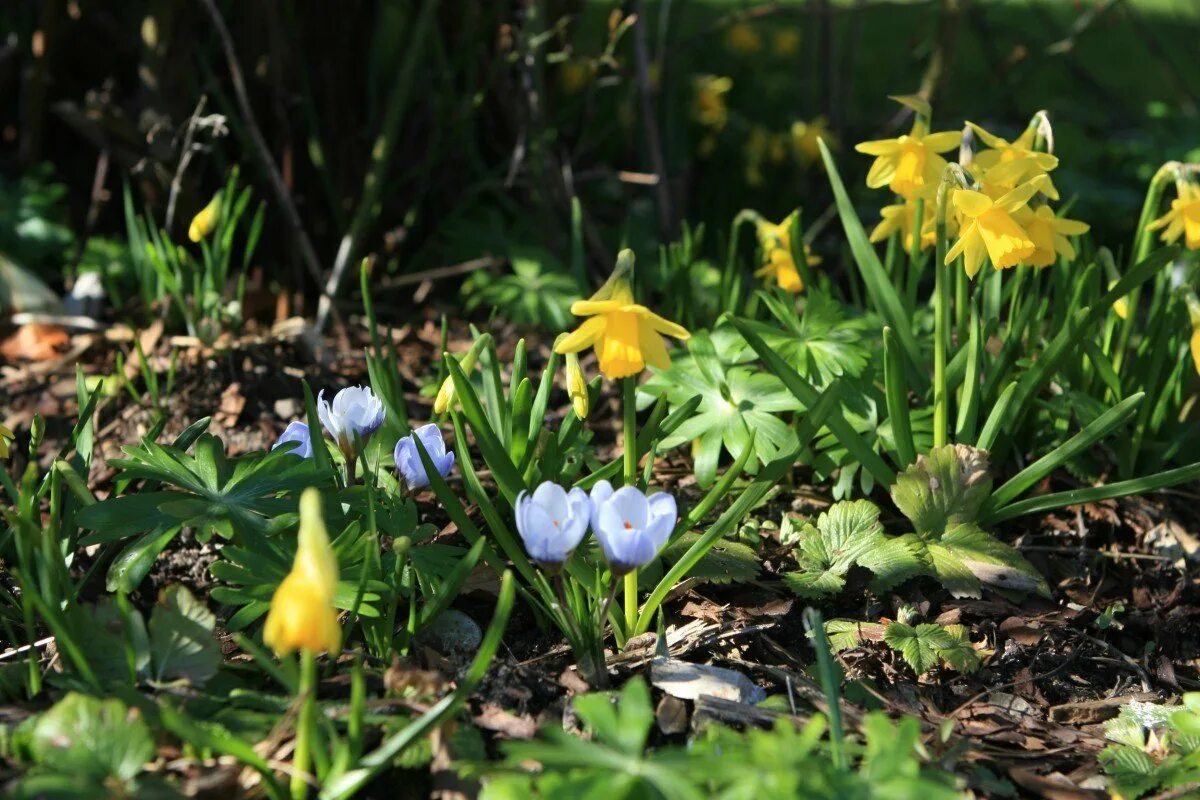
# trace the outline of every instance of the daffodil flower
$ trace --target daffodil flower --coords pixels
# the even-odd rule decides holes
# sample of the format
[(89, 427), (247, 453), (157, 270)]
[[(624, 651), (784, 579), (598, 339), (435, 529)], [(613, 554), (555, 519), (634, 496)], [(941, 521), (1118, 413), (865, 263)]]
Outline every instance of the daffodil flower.
[(592, 512), (591, 527), (614, 574), (623, 575), (650, 563), (666, 543), (676, 523), (677, 509), (675, 498), (665, 493), (658, 493), (648, 497), (635, 487), (627, 486), (614, 490), (608, 481), (600, 480), (591, 491)]
[[(773, 281), (783, 290), (793, 294), (803, 291), (804, 284), (792, 254), (790, 239), (794, 213), (778, 224), (761, 221), (757, 223), (757, 234), (767, 262), (754, 275)], [(812, 255), (806, 243), (804, 249), (807, 266), (816, 266), (822, 261), (819, 257)]]
[(194, 216), (189, 225), (188, 234), (190, 241), (197, 243), (211, 234), (215, 229), (219, 221), (220, 207), (220, 193), (217, 193), (201, 211)]
[(714, 131), (722, 131), (728, 120), (728, 112), (726, 97), (732, 87), (732, 78), (709, 75), (700, 75), (693, 79), (694, 96), (692, 106), (692, 117), (699, 124)]
[[(1121, 320), (1128, 320), (1130, 311), (1128, 296), (1122, 296), (1113, 302), (1112, 307), (1114, 311)], [(1119, 281), (1113, 280), (1108, 284), (1108, 288), (1112, 289)]]
[(11, 443), (15, 440), (15, 436), (12, 430), (0, 423), (0, 459), (4, 459), (9, 457), (11, 448)]
[(1147, 230), (1164, 229), (1161, 238), (1166, 244), (1173, 244), (1183, 235), (1186, 247), (1190, 250), (1200, 250), (1200, 186), (1182, 181), (1178, 185), (1178, 197), (1172, 201), (1170, 210), (1161, 217), (1147, 225)]
[(514, 505), (516, 526), (526, 549), (531, 558), (546, 570), (557, 571), (567, 561), (586, 533), (591, 518), (591, 502), (586, 492), (577, 487), (567, 492), (563, 487), (548, 481), (539, 485), (532, 494), (520, 492)]
[(310, 430), (306, 423), (298, 421), (292, 421), (272, 446), (271, 450), (277, 449), (282, 445), (289, 443), (296, 443), (295, 447), (288, 452), (302, 458), (311, 458), (313, 453)]
[(743, 21), (730, 26), (726, 34), (725, 41), (730, 50), (743, 55), (752, 55), (761, 51), (763, 47), (762, 38), (752, 25)]
[[(987, 131), (976, 123), (966, 123), (989, 149), (975, 154), (971, 162), (971, 170), (979, 174), (986, 193), (995, 198), (1038, 176), (1044, 176), (1057, 167), (1059, 160), (1051, 154), (1034, 150), (1036, 139), (1037, 125), (1031, 125), (1014, 141), (1010, 142)], [(1058, 199), (1059, 195), (1048, 175), (1041, 185), (1041, 191), (1052, 199)]]
[(318, 416), (323, 426), (345, 456), (349, 459), (355, 457), (366, 440), (381, 427), (385, 418), (385, 407), (369, 387), (348, 387), (337, 392), (331, 404), (323, 399), (324, 389), (319, 393), (317, 404)]
[(300, 524), (297, 550), (292, 568), (273, 595), (263, 631), (264, 642), (280, 656), (299, 650), (315, 653), (326, 651), (333, 653), (340, 651), (341, 633), (333, 600), (338, 581), (338, 567), (336, 557), (331, 547), (322, 516), (319, 491), (309, 487), (300, 497)]
[(978, 273), (984, 261), (988, 258), (996, 269), (1013, 267), (1034, 255), (1036, 246), (1027, 231), (1012, 216), (1023, 209), (1039, 189), (1040, 181), (1035, 180), (1022, 185), (995, 200), (980, 192), (963, 189), (955, 190), (952, 202), (964, 221), (958, 240), (945, 255), (945, 263), (950, 264), (962, 254), (967, 275), (973, 277)]
[[(881, 209), (881, 220), (871, 232), (869, 240), (874, 243), (886, 240), (896, 233), (902, 234), (904, 251), (911, 252), (913, 245), (913, 233), (916, 222), (916, 200), (906, 200), (905, 202), (886, 206)], [(932, 202), (925, 202), (920, 239), (920, 246), (922, 250), (932, 247), (936, 244), (936, 230), (934, 224), (934, 207)], [(958, 229), (955, 220), (952, 216), (948, 221), (953, 229)]]
[(569, 310), (577, 316), (588, 317), (576, 330), (559, 340), (554, 350), (560, 354), (577, 353), (591, 346), (597, 353), (601, 374), (612, 380), (638, 375), (649, 365), (664, 370), (670, 367), (670, 360), (662, 335), (684, 340), (691, 337), (686, 329), (655, 314), (644, 306), (635, 303), (629, 281), (619, 276), (613, 279), (592, 298), (574, 302)]
[(1081, 235), (1091, 229), (1087, 223), (1058, 217), (1049, 206), (1043, 205), (1034, 210), (1026, 208), (1018, 213), (1016, 220), (1024, 228), (1035, 247), (1034, 253), (1022, 262), (1033, 267), (1044, 267), (1054, 264), (1060, 255), (1070, 262), (1076, 257), (1075, 248), (1067, 237)]
[(909, 199), (922, 189), (934, 186), (940, 181), (947, 162), (938, 154), (958, 148), (962, 137), (961, 133), (956, 131), (926, 133), (922, 122), (917, 122), (910, 133), (894, 139), (869, 141), (856, 145), (856, 151), (876, 157), (867, 176), (867, 185), (871, 188), (881, 188), (887, 185), (893, 192)]
[(447, 450), (441, 431), (435, 424), (430, 423), (416, 429), (413, 433), (398, 440), (394, 450), (394, 458), (398, 471), (410, 489), (420, 489), (430, 485), (430, 480), (416, 446), (415, 439), (419, 438), (422, 444), (439, 475), (443, 477), (449, 474), (455, 462), (455, 453)]

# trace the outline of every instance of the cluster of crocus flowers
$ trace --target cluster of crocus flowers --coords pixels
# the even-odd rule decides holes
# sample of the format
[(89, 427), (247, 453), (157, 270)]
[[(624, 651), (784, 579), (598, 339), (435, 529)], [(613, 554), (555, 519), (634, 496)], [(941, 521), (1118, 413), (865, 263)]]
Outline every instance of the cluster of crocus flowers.
[(410, 491), (430, 486), (430, 477), (421, 459), (417, 444), (418, 439), (428, 456), (434, 468), (441, 477), (447, 476), (455, 464), (455, 453), (447, 450), (441, 431), (436, 425), (431, 423), (417, 428), (410, 434), (398, 440), (393, 453), (395, 463), (399, 474)]
[(1200, 250), (1200, 186), (1185, 180), (1178, 180), (1177, 185), (1177, 197), (1172, 200), (1170, 210), (1147, 226), (1147, 230), (1162, 230), (1161, 239), (1168, 244), (1173, 244), (1182, 237), (1188, 250)]
[(681, 326), (663, 318), (635, 302), (629, 281), (624, 276), (614, 275), (592, 298), (574, 302), (571, 307), (572, 314), (587, 318), (577, 329), (559, 340), (554, 349), (558, 354), (573, 354), (592, 346), (598, 358), (601, 373), (612, 381), (639, 375), (647, 365), (665, 370), (671, 365), (663, 335), (683, 340), (690, 338), (690, 333)]
[(531, 494), (521, 492), (515, 505), (516, 525), (525, 547), (532, 560), (548, 572), (557, 573), (579, 545), (590, 525), (613, 575), (621, 576), (649, 564), (666, 543), (677, 522), (677, 507), (674, 497), (666, 493), (658, 493), (648, 496), (636, 487), (628, 486), (614, 490), (610, 482), (602, 480), (593, 487), (590, 496), (577, 487), (569, 491), (551, 482), (544, 482)]
[[(756, 231), (763, 254), (765, 263), (754, 274), (776, 284), (785, 291), (793, 294), (803, 291), (804, 283), (793, 254), (791, 239), (791, 232), (797, 212), (794, 212), (777, 225), (761, 219), (756, 221)], [(806, 266), (815, 266), (820, 264), (821, 259), (811, 253), (809, 246), (805, 242), (803, 249)]]
[(291, 570), (277, 588), (272, 598), (263, 632), (263, 641), (281, 657), (298, 650), (310, 653), (328, 652), (333, 653), (340, 651), (341, 633), (333, 602), (338, 582), (338, 565), (323, 521), (319, 491), (309, 487), (300, 497), (300, 523), (297, 549)]

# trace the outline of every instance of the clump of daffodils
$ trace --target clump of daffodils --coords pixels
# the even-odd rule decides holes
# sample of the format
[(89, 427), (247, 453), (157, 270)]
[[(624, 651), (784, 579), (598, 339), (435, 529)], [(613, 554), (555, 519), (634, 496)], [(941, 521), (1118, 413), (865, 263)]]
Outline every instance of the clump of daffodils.
[[(1039, 112), (1016, 139), (1009, 141), (970, 121), (963, 131), (929, 132), (930, 107), (918, 98), (896, 98), (917, 112), (911, 131), (894, 139), (864, 142), (855, 149), (875, 157), (867, 177), (868, 187), (891, 189), (898, 201), (885, 207), (870, 240), (880, 241), (899, 234), (906, 252), (935, 246), (939, 221), (947, 237), (957, 239), (944, 255), (947, 265), (962, 257), (964, 271), (973, 278), (986, 262), (998, 270), (1016, 266), (1047, 267), (1062, 259), (1072, 261), (1077, 253), (1071, 239), (1090, 230), (1087, 224), (1059, 216), (1050, 204), (1060, 198), (1050, 174), (1058, 165), (1058, 159), (1051, 153), (1053, 138), (1045, 112)], [(958, 163), (952, 166), (942, 155), (959, 147)]]
[[(795, 211), (777, 225), (760, 218), (755, 221), (756, 231), (765, 262), (754, 274), (775, 284), (785, 291), (794, 294), (803, 291), (804, 283), (792, 249), (791, 232), (799, 213)], [(817, 266), (822, 260), (813, 254), (806, 242), (802, 251), (807, 266)]]

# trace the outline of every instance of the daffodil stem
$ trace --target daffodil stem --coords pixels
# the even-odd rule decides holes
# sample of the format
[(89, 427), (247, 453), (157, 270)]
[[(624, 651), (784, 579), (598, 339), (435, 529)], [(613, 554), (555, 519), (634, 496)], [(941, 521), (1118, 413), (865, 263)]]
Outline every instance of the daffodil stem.
[[(624, 476), (623, 486), (636, 486), (638, 456), (637, 452), (636, 409), (636, 377), (629, 377), (622, 380), (623, 430), (623, 447)], [(626, 630), (631, 631), (637, 623), (637, 570), (632, 570), (624, 577), (624, 605)]]
[(944, 179), (938, 187), (935, 224), (936, 228), (934, 308), (935, 323), (934, 336), (934, 369), (933, 392), (934, 418), (933, 443), (936, 448), (948, 444), (948, 401), (946, 367), (947, 353), (947, 339), (950, 323), (949, 295), (950, 291), (948, 270), (945, 261), (947, 249), (946, 224), (946, 206), (948, 191), (947, 183)]
[(314, 726), (315, 708), (316, 670), (315, 656), (309, 650), (300, 650), (300, 680), (299, 689), (300, 707), (297, 722), (290, 788), (293, 800), (304, 800), (308, 791), (308, 773), (310, 768), (312, 731)]
[[(1129, 267), (1138, 264), (1150, 254), (1153, 233), (1146, 229), (1155, 219), (1168, 183), (1173, 178), (1178, 166), (1178, 162), (1169, 162), (1162, 165), (1152, 178), (1148, 186), (1134, 239), (1132, 258), (1129, 263)], [(1137, 316), (1137, 311), (1140, 298), (1140, 287), (1132, 289), (1127, 296), (1128, 314), (1119, 324), (1119, 332), (1113, 365), (1116, 372), (1120, 374)]]

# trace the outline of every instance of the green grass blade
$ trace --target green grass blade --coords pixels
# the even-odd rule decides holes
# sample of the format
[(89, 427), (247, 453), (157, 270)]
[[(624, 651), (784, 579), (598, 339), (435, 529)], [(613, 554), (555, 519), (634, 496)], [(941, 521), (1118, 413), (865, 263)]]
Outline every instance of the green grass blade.
[(903, 468), (914, 462), (916, 458), (908, 399), (908, 389), (896, 335), (891, 327), (885, 326), (883, 330), (884, 358), (884, 378), (887, 410), (895, 441), (899, 466)]

